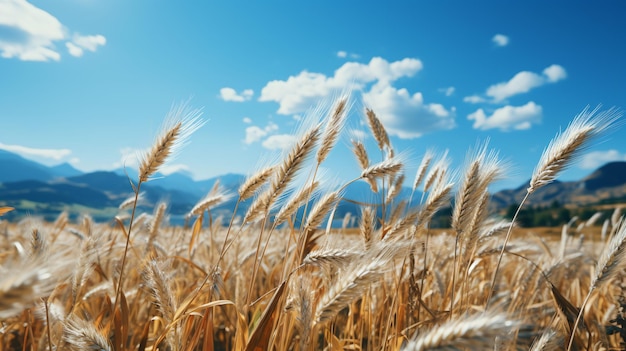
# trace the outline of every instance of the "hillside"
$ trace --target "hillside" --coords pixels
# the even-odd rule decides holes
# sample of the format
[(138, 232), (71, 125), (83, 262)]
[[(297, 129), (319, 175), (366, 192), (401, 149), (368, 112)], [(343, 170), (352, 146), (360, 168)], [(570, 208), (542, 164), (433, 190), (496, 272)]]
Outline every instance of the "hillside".
[[(134, 179), (135, 170), (98, 171), (84, 174), (67, 164), (50, 167), (28, 160), (9, 152), (0, 150), (0, 201), (0, 205), (11, 206), (18, 210), (10, 215), (14, 218), (25, 215), (41, 215), (52, 218), (62, 211), (70, 211), (72, 215), (79, 215), (78, 211), (102, 214), (101, 220), (109, 220), (121, 202), (132, 194), (132, 186), (128, 178)], [(572, 207), (626, 199), (626, 162), (613, 162), (604, 165), (579, 181), (555, 182), (537, 190), (528, 200), (526, 207), (551, 206), (556, 203)], [(143, 206), (153, 206), (160, 201), (168, 201), (170, 214), (176, 218), (181, 218), (212, 188), (216, 181), (228, 192), (236, 194), (239, 186), (245, 179), (245, 175), (231, 174), (197, 181), (184, 173), (175, 173), (167, 176), (159, 175), (142, 187), (146, 201)], [(336, 220), (348, 213), (357, 216), (361, 213), (359, 203), (376, 202), (376, 196), (365, 182), (357, 182), (350, 185), (343, 193), (343, 198), (335, 214)], [(516, 189), (504, 190), (492, 194), (492, 211), (501, 213), (511, 206), (519, 203), (526, 193), (526, 183)], [(234, 210), (236, 199), (235, 197), (215, 210), (225, 213)], [(251, 199), (238, 206), (238, 214), (244, 214), (250, 204)], [(408, 200), (411, 189), (404, 188), (397, 200)], [(416, 200), (422, 193), (415, 193)]]
[[(599, 168), (586, 177), (578, 181), (570, 181), (566, 182), (556, 181), (546, 186), (539, 189), (528, 198), (527, 202), (527, 206), (548, 206), (555, 202), (565, 205), (576, 205), (578, 206), (598, 203), (626, 197), (626, 162), (612, 162), (604, 165)], [(515, 189), (509, 190), (504, 190), (494, 193), (492, 197), (492, 202), (495, 208), (501, 209), (520, 202), (525, 195), (528, 182), (521, 186)]]

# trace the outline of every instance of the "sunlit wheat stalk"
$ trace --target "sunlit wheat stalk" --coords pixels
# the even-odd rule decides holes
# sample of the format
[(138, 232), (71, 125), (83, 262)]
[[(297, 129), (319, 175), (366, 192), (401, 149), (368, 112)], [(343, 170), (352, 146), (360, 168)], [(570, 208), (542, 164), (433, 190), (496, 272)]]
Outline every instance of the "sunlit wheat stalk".
[[(533, 173), (528, 189), (517, 210), (513, 217), (512, 222), (516, 220), (522, 207), (529, 196), (531, 194), (539, 188), (550, 183), (556, 178), (557, 174), (568, 166), (577, 155), (585, 148), (588, 141), (614, 125), (621, 116), (622, 112), (614, 108), (597, 113), (599, 108), (590, 111), (589, 108), (585, 108), (581, 113), (576, 116), (563, 133), (558, 133), (551, 141), (548, 146), (544, 151)], [(503, 255), (512, 232), (512, 226), (508, 231), (497, 262), (493, 275), (490, 292), (485, 306), (488, 307), (494, 290), (496, 281)]]

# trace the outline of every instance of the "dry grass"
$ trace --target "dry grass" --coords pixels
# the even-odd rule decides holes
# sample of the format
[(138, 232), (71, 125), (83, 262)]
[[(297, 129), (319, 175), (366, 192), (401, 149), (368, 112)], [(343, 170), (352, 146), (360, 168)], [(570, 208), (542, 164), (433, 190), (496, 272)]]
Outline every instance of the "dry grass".
[[(60, 350), (64, 349), (167, 350), (549, 350), (571, 348), (578, 350), (622, 349), (619, 334), (607, 335), (607, 327), (617, 315), (624, 288), (624, 247), (626, 226), (620, 225), (619, 212), (601, 226), (573, 223), (558, 230), (551, 228), (522, 230), (489, 215), (487, 186), (504, 172), (502, 162), (484, 146), (470, 154), (464, 169), (452, 170), (446, 153), (426, 152), (411, 187), (426, 191), (425, 197), (399, 201), (395, 196), (405, 177), (404, 158), (396, 153), (374, 111), (366, 110), (364, 116), (380, 149), (380, 157), (371, 159), (361, 141), (353, 141), (355, 161), (362, 168), (353, 181), (367, 181), (373, 190), (371, 204), (363, 204), (355, 228), (326, 228), (323, 220), (334, 217), (337, 204), (343, 201), (342, 187), (324, 188), (316, 173), (340, 135), (350, 104), (343, 96), (330, 109), (324, 121), (303, 132), (299, 140), (278, 165), (270, 165), (250, 177), (238, 191), (239, 201), (254, 197), (245, 218), (212, 218), (212, 209), (231, 195), (217, 185), (191, 211), (192, 227), (172, 227), (167, 220), (167, 204), (158, 204), (152, 214), (136, 212), (141, 186), (163, 163), (178, 141), (200, 125), (197, 110), (180, 114), (178, 122), (170, 123), (141, 164), (134, 197), (124, 202), (114, 225), (94, 222), (89, 217), (72, 224), (64, 213), (52, 224), (30, 218), (0, 225), (0, 350)], [(548, 183), (585, 142), (565, 143), (558, 137), (541, 160), (531, 187)], [(455, 199), (451, 230), (430, 230), (431, 216)], [(591, 136), (618, 117), (612, 109), (600, 121), (580, 117), (572, 124)], [(294, 190), (293, 180), (300, 175), (307, 180)], [(580, 135), (566, 130), (565, 139)], [(453, 174), (463, 175), (456, 187)], [(557, 151), (565, 144), (566, 156)]]

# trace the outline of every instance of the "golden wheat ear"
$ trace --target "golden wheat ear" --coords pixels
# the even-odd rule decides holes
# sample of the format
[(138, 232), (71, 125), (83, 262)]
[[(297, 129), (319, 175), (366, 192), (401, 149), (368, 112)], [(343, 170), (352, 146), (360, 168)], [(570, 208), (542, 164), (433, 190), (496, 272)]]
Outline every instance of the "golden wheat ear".
[(464, 349), (479, 350), (493, 350), (496, 343), (496, 339), (506, 337), (509, 332), (515, 329), (519, 326), (518, 322), (511, 320), (502, 314), (495, 314), (480, 314), (472, 316), (468, 315), (447, 322), (429, 331), (422, 334), (417, 338), (407, 343), (403, 350), (408, 351), (437, 350), (460, 350)]
[(173, 158), (176, 154), (188, 141), (190, 135), (202, 126), (205, 122), (200, 118), (203, 110), (190, 108), (185, 102), (171, 109), (166, 118), (158, 137), (150, 150), (141, 157), (139, 168), (139, 178), (140, 182), (145, 182), (158, 171), (159, 168), (169, 159)]
[(533, 173), (528, 189), (528, 193), (532, 193), (537, 189), (552, 182), (561, 171), (569, 166), (574, 158), (586, 147), (589, 140), (597, 136), (608, 129), (618, 121), (623, 114), (621, 110), (614, 108), (604, 111), (598, 112), (599, 106), (592, 110), (587, 107), (579, 114), (574, 119), (568, 126), (564, 132), (560, 133), (552, 140), (544, 151)]

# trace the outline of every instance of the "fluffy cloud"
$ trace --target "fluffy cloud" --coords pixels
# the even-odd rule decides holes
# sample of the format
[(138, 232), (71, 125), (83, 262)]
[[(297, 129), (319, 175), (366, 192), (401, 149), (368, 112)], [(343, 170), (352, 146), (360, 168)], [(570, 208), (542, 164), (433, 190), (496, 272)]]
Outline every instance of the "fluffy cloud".
[(505, 106), (494, 111), (491, 116), (487, 116), (483, 109), (479, 109), (473, 113), (467, 116), (468, 120), (474, 120), (473, 128), (482, 130), (495, 129), (499, 129), (504, 131), (529, 129), (532, 125), (541, 121), (542, 113), (542, 107), (531, 101), (522, 106)]
[(479, 95), (466, 96), (462, 101), (469, 103), (481, 103), (486, 102), (499, 103), (504, 101), (508, 98), (519, 94), (526, 93), (533, 89), (546, 84), (555, 83), (564, 79), (567, 77), (566, 69), (559, 65), (553, 64), (543, 70), (541, 74), (528, 71), (521, 71), (514, 76), (508, 81), (495, 84), (491, 86), (487, 89), (485, 95), (491, 100)]
[(252, 122), (252, 120), (248, 117), (244, 117), (242, 121), (246, 124), (251, 124)]
[(268, 149), (273, 150), (284, 150), (292, 146), (297, 138), (293, 135), (285, 134), (278, 134), (276, 135), (272, 135), (262, 142), (262, 146)]
[(54, 50), (54, 41), (65, 39), (65, 31), (62, 25), (55, 17), (31, 4), (24, 0), (9, 0), (0, 2), (0, 26), (4, 27), (0, 39), (0, 49), (2, 57), (7, 58), (17, 57), (21, 60), (30, 61), (44, 61), (53, 60), (58, 61), (60, 58), (60, 54)]
[(464, 97), (463, 100), (464, 102), (471, 103), (473, 104), (486, 102), (486, 99), (478, 95), (472, 95), (470, 96)]
[(455, 109), (448, 110), (439, 104), (424, 104), (422, 94), (418, 93), (410, 94), (405, 88), (397, 89), (388, 85), (375, 84), (370, 91), (363, 93), (363, 99), (364, 103), (375, 111), (378, 117), (391, 135), (406, 139), (419, 137), (425, 133), (440, 130), (447, 130), (455, 127)]
[(555, 64), (550, 66), (543, 70), (543, 75), (547, 80), (547, 82), (551, 83), (559, 81), (564, 79), (568, 76), (565, 70), (562, 66), (558, 65)]
[(507, 46), (509, 42), (509, 37), (505, 35), (501, 34), (496, 34), (492, 39), (492, 40), (497, 46), (502, 47)]
[(411, 58), (406, 58), (400, 61), (396, 61), (391, 63), (380, 57), (375, 57), (367, 64), (352, 62), (347, 62), (334, 72), (334, 76), (328, 77), (321, 73), (303, 71), (296, 76), (291, 76), (286, 80), (275, 80), (267, 83), (261, 92), (260, 101), (274, 101), (280, 104), (278, 113), (286, 115), (301, 113), (313, 105), (322, 98), (330, 95), (334, 92), (346, 89), (362, 89), (365, 85), (376, 81), (390, 83), (402, 77), (411, 77), (423, 68), (421, 61)]
[(268, 135), (277, 131), (278, 127), (275, 123), (270, 122), (267, 126), (263, 128), (256, 126), (250, 126), (245, 129), (245, 133), (246, 135), (244, 141), (245, 144), (251, 144), (259, 141)]
[[(6, 0), (0, 2), (0, 56), (7, 58), (17, 58), (24, 61), (58, 61), (62, 58), (55, 46), (55, 42), (69, 38), (68, 31), (58, 19), (49, 13), (31, 4), (25, 0)], [(67, 41), (66, 46), (70, 55), (81, 56), (84, 50), (95, 51), (97, 47), (106, 43), (106, 39), (101, 35), (93, 35), (83, 36), (75, 34), (71, 42)]]
[[(55, 42), (64, 40), (69, 37), (69, 32), (56, 17), (24, 0), (5, 0), (0, 2), (0, 55), (4, 58), (16, 58), (26, 61), (59, 61), (61, 57), (55, 46)], [(104, 45), (106, 39), (102, 36), (85, 36), (75, 35), (73, 41), (65, 43), (71, 55), (80, 56), (84, 49), (94, 51), (100, 45)]]
[(95, 52), (99, 46), (104, 46), (106, 43), (106, 38), (101, 35), (93, 35), (83, 36), (75, 34), (73, 38), (72, 42), (66, 42), (66, 46), (70, 55), (77, 57), (81, 57), (84, 53), (85, 50)]
[(275, 80), (267, 83), (261, 92), (260, 101), (276, 101), (279, 105), (278, 114), (291, 115), (300, 113), (315, 105), (321, 99), (331, 95), (335, 92), (347, 89), (362, 91), (364, 103), (375, 111), (390, 134), (405, 138), (413, 138), (434, 130), (449, 129), (454, 127), (454, 109), (449, 110), (438, 104), (425, 104), (421, 93), (410, 93), (407, 89), (394, 87), (393, 83), (401, 78), (413, 76), (423, 68), (421, 61), (413, 58), (406, 58), (402, 60), (391, 62), (379, 57), (371, 58), (369, 63), (348, 62), (344, 64), (335, 71), (333, 76), (327, 76), (321, 73), (303, 71), (295, 76), (291, 76), (286, 80)]
[(618, 151), (614, 149), (603, 151), (595, 151), (587, 153), (583, 155), (580, 164), (580, 168), (585, 169), (595, 169), (609, 162), (618, 161), (626, 161), (626, 154), (623, 154)]
[(46, 159), (50, 159), (55, 161), (59, 161), (63, 159), (71, 154), (71, 150), (67, 149), (43, 149), (33, 148), (17, 145), (9, 145), (0, 143), (0, 149), (15, 153), (25, 157), (37, 157)]
[(552, 65), (543, 70), (541, 75), (533, 72), (525, 71), (519, 72), (512, 78), (509, 81), (496, 84), (489, 87), (486, 92), (486, 95), (493, 98), (494, 102), (500, 102), (512, 96), (528, 92), (532, 89), (549, 83), (554, 83), (566, 78), (566, 71), (562, 66), (556, 65)]
[(225, 87), (220, 89), (220, 98), (225, 101), (240, 102), (247, 101), (251, 99), (254, 94), (253, 89), (246, 89), (240, 94), (237, 93), (235, 89), (229, 87)]

